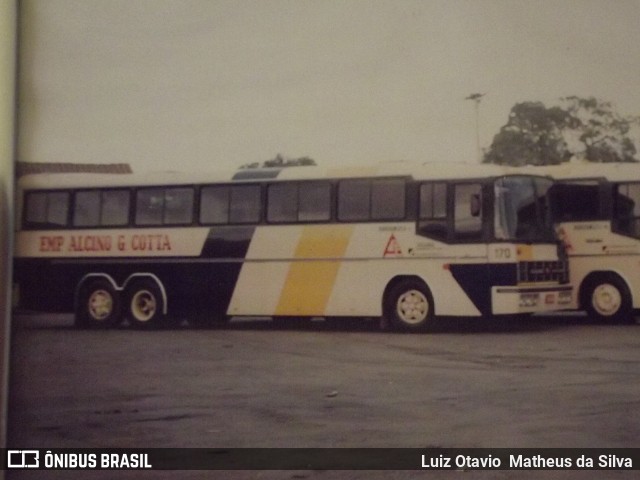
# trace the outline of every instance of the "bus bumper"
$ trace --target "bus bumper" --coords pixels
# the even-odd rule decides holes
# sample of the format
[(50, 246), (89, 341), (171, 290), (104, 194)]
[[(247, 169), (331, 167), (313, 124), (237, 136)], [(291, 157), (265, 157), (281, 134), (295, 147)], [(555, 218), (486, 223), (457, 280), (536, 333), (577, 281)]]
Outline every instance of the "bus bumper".
[(571, 285), (554, 285), (552, 286), (529, 286), (525, 287), (519, 286), (499, 286), (493, 287), (491, 292), (492, 298), (492, 311), (493, 315), (548, 312), (570, 309), (572, 305), (572, 301), (573, 289)]

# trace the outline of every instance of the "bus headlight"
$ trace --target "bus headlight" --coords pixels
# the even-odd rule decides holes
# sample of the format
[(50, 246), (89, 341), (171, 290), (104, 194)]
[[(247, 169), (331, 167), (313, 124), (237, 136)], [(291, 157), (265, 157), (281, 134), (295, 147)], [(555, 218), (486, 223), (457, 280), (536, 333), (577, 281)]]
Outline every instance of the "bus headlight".
[(519, 307), (533, 307), (537, 306), (539, 299), (539, 293), (520, 293)]
[(558, 293), (558, 304), (565, 305), (571, 303), (572, 296), (571, 291), (562, 291)]

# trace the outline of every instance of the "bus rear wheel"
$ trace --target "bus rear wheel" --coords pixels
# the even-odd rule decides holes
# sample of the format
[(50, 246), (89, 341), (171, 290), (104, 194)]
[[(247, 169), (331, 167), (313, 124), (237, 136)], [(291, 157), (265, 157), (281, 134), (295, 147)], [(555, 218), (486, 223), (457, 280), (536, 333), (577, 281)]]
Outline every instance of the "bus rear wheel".
[(428, 288), (422, 281), (415, 279), (405, 279), (396, 283), (389, 288), (386, 294), (383, 306), (385, 320), (389, 322), (393, 328), (403, 331), (417, 332), (426, 330), (433, 322), (434, 316), (434, 305), (433, 298)]
[(100, 328), (105, 328), (113, 326), (117, 324), (122, 320), (121, 311), (121, 305), (119, 293), (107, 279), (99, 279), (91, 280), (80, 287), (76, 311), (75, 322), (77, 327)]
[(126, 288), (126, 294), (127, 318), (132, 326), (138, 328), (157, 328), (166, 324), (166, 318), (164, 314), (164, 302), (161, 290), (154, 281), (144, 279), (142, 280), (137, 280), (130, 286)]
[(581, 302), (582, 306), (587, 312), (590, 317), (599, 321), (603, 321), (611, 323), (625, 323), (633, 320), (632, 301), (629, 289), (625, 281), (617, 275), (612, 273), (597, 274), (587, 280), (582, 289)]

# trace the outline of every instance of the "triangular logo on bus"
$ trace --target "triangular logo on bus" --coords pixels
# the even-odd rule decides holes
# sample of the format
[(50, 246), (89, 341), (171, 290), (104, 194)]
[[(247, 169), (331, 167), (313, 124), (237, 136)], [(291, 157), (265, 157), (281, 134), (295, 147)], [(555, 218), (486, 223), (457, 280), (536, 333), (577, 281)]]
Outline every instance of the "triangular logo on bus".
[(391, 234), (385, 248), (384, 252), (383, 257), (392, 256), (401, 256), (402, 252), (399, 243), (396, 238), (394, 234)]

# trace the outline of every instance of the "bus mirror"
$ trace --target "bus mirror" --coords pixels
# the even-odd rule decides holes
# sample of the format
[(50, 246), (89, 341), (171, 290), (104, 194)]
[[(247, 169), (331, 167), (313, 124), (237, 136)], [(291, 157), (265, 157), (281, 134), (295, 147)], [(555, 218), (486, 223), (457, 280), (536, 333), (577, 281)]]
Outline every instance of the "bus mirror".
[(481, 199), (479, 194), (472, 194), (470, 200), (470, 213), (472, 217), (479, 217), (481, 213)]

